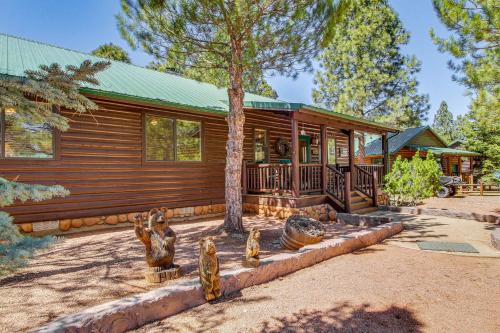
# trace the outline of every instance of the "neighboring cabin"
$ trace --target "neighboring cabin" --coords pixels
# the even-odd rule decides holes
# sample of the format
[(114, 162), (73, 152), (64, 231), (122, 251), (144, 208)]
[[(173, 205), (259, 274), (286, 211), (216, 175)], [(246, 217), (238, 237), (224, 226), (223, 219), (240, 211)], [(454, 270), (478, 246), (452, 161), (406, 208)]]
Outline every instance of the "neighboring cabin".
[[(228, 99), (226, 90), (212, 85), (112, 60), (110, 67), (97, 75), (100, 86), (86, 85), (80, 91), (99, 105), (99, 111), (79, 115), (67, 110), (60, 111), (71, 120), (69, 131), (63, 132), (40, 126), (16, 122), (15, 109), (0, 110), (0, 176), (22, 182), (48, 185), (60, 184), (72, 192), (68, 197), (39, 202), (29, 202), (5, 208), (25, 232), (67, 231), (72, 228), (96, 227), (131, 221), (135, 212), (143, 212), (155, 207), (166, 207), (168, 218), (190, 219), (224, 213), (224, 175), (226, 152)], [(356, 197), (351, 207), (350, 198), (358, 189), (373, 197), (374, 176), (354, 163), (354, 133), (371, 133), (387, 138), (393, 127), (297, 103), (292, 103), (247, 93), (244, 100), (245, 122), (243, 190), (245, 207), (277, 206), (291, 208), (330, 204), (340, 211), (363, 209), (376, 203), (366, 198)], [(34, 70), (43, 64), (78, 65), (86, 59), (97, 61), (103, 59), (83, 53), (7, 35), (0, 33), (0, 75), (23, 77), (26, 70)], [(270, 193), (285, 197), (277, 202)], [(386, 169), (380, 165), (377, 170), (381, 176)]]
[[(446, 175), (452, 175), (461, 176), (465, 179), (472, 174), (473, 170), (480, 162), (478, 158), (482, 155), (478, 153), (456, 148), (462, 147), (457, 139), (449, 147), (444, 140), (428, 126), (411, 128), (399, 133), (389, 135), (388, 140), (391, 165), (397, 157), (412, 158), (418, 150), (420, 152), (420, 156), (425, 157), (430, 150), (437, 159), (441, 166), (442, 171)], [(365, 155), (364, 162), (370, 164), (376, 164), (381, 163), (382, 152), (381, 151), (381, 140), (379, 139), (368, 144), (365, 149)]]

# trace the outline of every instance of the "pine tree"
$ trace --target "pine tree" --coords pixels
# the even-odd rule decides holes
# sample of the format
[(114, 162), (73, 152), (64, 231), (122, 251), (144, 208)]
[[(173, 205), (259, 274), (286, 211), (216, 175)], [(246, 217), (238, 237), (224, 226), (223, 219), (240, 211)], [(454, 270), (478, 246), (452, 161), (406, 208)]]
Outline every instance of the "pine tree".
[[(243, 129), (245, 118), (243, 110), (244, 88), (244, 78), (250, 73), (257, 73), (269, 71), (296, 77), (299, 71), (311, 67), (312, 57), (316, 54), (325, 34), (331, 34), (333, 26), (346, 3), (329, 0), (312, 1), (306, 0), (258, 0), (254, 1), (238, 0), (219, 1), (207, 0), (122, 0), (122, 14), (117, 17), (120, 31), (133, 47), (140, 46), (157, 59), (164, 61), (170, 59), (183, 59), (180, 65), (201, 67), (207, 70), (221, 70), (227, 73), (227, 80), (225, 84), (228, 89), (229, 111), (227, 116), (228, 130), (225, 181), (226, 212), (224, 226), (227, 232), (243, 232), (242, 215), (241, 168), (243, 157)], [(174, 52), (181, 56), (168, 56)]]
[(450, 61), (449, 66), (454, 72), (453, 79), (467, 87), (473, 99), (469, 107), (469, 112), (465, 115), (463, 129), (466, 148), (479, 152), (484, 156), (483, 167), (484, 179), (489, 180), (494, 179), (494, 170), (500, 170), (500, 86), (499, 82), (500, 74), (500, 13), (498, 1), (486, 0), (433, 0), (435, 10), (442, 23), (446, 26), (451, 33), (448, 38), (440, 38), (431, 30), (431, 36), (439, 51), (449, 53), (454, 57), (456, 61)]
[(438, 110), (435, 115), (432, 127), (438, 134), (450, 143), (454, 138), (454, 129), (455, 125), (454, 123), (453, 114), (449, 111), (447, 103), (444, 101), (442, 101)]
[[(105, 69), (110, 64), (106, 62), (93, 63), (85, 61), (78, 67), (68, 65), (64, 71), (59, 65), (41, 66), (39, 71), (26, 71), (26, 78), (1, 76), (0, 81), (0, 110), (16, 110), (12, 113), (16, 123), (27, 123), (33, 125), (41, 125), (53, 127), (65, 131), (68, 127), (68, 119), (58, 112), (61, 107), (73, 110), (78, 113), (97, 109), (97, 105), (78, 92), (79, 84), (84, 83), (99, 84), (95, 77), (96, 73)], [(34, 238), (22, 235), (12, 222), (12, 217), (4, 211), (0, 211), (0, 275), (7, 274), (24, 265), (36, 250), (48, 246), (52, 241), (52, 237)], [(17, 200), (23, 202), (28, 200), (39, 201), (67, 195), (69, 192), (60, 186), (49, 186), (26, 184), (0, 177), (0, 207), (10, 206)], [(42, 107), (39, 102), (43, 102)]]
[[(155, 70), (167, 72), (172, 72), (179, 75), (199, 81), (209, 83), (219, 87), (228, 87), (229, 77), (227, 71), (219, 68), (206, 68), (202, 64), (206, 61), (200, 60), (196, 61), (201, 65), (186, 66), (182, 60), (176, 59), (178, 60), (167, 60), (166, 62), (154, 61), (150, 63), (147, 67)], [(243, 80), (244, 91), (250, 93), (256, 94), (273, 98), (277, 98), (278, 94), (267, 81), (260, 69), (254, 69), (255, 72), (249, 73), (245, 73)], [(178, 55), (174, 53), (169, 53), (173, 56)]]
[(111, 60), (119, 61), (131, 64), (131, 60), (128, 54), (124, 49), (119, 46), (112, 43), (109, 43), (101, 45), (91, 52), (92, 55), (100, 57)]
[(404, 28), (398, 16), (385, 0), (357, 0), (346, 14), (347, 18), (337, 28), (329, 46), (319, 57), (320, 67), (315, 76), (315, 87), (312, 94), (314, 102), (338, 112), (345, 113), (368, 119), (380, 121), (404, 128), (419, 126), (426, 116), (429, 109), (428, 96), (419, 94), (417, 90), (418, 83), (414, 74), (420, 71), (420, 64), (414, 56), (406, 56), (401, 53), (401, 47), (409, 42), (409, 34)]

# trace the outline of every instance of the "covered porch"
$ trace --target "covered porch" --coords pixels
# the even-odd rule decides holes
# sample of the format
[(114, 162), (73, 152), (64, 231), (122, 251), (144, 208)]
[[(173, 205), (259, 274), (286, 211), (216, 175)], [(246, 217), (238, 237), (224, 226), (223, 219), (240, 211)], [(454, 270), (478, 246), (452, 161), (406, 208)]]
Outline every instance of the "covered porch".
[[(319, 113), (315, 110), (300, 110), (289, 113), (290, 122), (288, 126), (289, 140), (285, 137), (275, 137), (268, 131), (254, 128), (253, 158), (247, 155), (243, 163), (242, 186), (245, 202), (256, 203), (258, 197), (271, 204), (288, 204), (296, 207), (322, 203), (328, 203), (337, 211), (350, 212), (378, 206), (377, 198), (384, 176), (389, 171), (388, 133), (391, 129), (383, 125), (335, 113)], [(357, 138), (365, 133), (380, 135), (384, 154), (381, 164), (370, 164), (356, 163), (355, 155)]]

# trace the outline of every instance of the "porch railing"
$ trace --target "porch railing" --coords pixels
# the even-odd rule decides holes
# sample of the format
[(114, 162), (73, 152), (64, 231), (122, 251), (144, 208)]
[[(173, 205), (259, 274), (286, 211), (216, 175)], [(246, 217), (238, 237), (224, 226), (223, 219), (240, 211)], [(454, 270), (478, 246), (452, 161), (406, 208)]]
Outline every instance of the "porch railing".
[(249, 192), (259, 193), (272, 192), (291, 192), (291, 165), (287, 164), (246, 164), (244, 167), (243, 184), (244, 188), (246, 186), (245, 190)]
[(331, 166), (327, 166), (327, 184), (326, 189), (327, 193), (333, 197), (343, 205), (345, 205), (345, 179), (344, 174), (335, 168)]
[(380, 189), (383, 185), (384, 175), (384, 166), (382, 165), (375, 164), (373, 165), (356, 165), (360, 168), (366, 171), (372, 175), (375, 171), (377, 175), (377, 184)]
[(354, 176), (354, 188), (369, 197), (375, 199), (377, 192), (377, 175), (376, 171), (371, 173), (367, 171), (363, 168), (359, 166), (355, 165), (354, 168), (355, 171)]
[(311, 193), (315, 192), (322, 191), (322, 164), (302, 164), (299, 166), (300, 182), (300, 193)]

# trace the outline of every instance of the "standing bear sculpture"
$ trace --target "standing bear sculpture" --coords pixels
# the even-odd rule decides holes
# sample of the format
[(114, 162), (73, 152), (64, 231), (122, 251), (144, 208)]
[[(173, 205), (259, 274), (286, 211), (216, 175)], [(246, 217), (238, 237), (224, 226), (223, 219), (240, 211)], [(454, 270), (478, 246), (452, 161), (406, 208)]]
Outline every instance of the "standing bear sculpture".
[(259, 255), (260, 249), (260, 231), (256, 228), (252, 228), (249, 234), (246, 245), (246, 254), (245, 252), (246, 257), (245, 266), (258, 267), (260, 263)]
[(144, 244), (145, 248), (146, 261), (149, 267), (145, 274), (146, 278), (149, 282), (160, 282), (180, 277), (181, 273), (179, 266), (174, 264), (175, 248), (176, 234), (173, 229), (168, 226), (164, 211), (157, 209), (151, 209), (148, 214), (148, 227), (144, 226), (143, 220), (140, 214), (136, 215), (134, 221), (134, 228), (137, 238)]
[(219, 261), (216, 252), (215, 244), (212, 237), (204, 237), (199, 242), (200, 246), (199, 265), (199, 276), (206, 300), (210, 301), (221, 296), (219, 265)]

